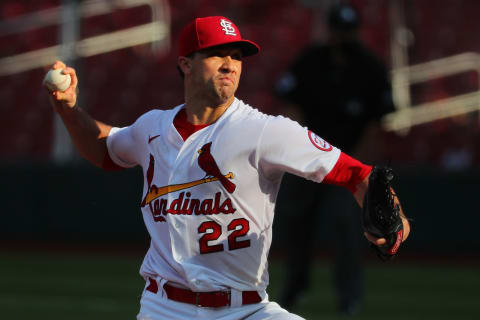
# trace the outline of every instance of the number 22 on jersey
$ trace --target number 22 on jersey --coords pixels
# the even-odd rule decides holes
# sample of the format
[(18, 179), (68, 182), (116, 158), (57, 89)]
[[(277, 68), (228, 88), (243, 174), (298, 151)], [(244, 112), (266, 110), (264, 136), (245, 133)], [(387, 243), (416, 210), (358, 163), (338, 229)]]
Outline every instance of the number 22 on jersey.
[[(204, 254), (224, 251), (224, 245), (220, 243), (216, 244), (210, 243), (219, 239), (223, 231), (221, 225), (214, 221), (204, 221), (198, 228), (198, 234), (205, 234), (199, 239), (200, 253)], [(228, 236), (228, 250), (233, 250), (250, 247), (250, 240), (238, 240), (237, 238), (244, 236), (247, 234), (250, 228), (248, 219), (243, 218), (239, 218), (231, 221), (227, 227), (227, 232), (231, 232)]]

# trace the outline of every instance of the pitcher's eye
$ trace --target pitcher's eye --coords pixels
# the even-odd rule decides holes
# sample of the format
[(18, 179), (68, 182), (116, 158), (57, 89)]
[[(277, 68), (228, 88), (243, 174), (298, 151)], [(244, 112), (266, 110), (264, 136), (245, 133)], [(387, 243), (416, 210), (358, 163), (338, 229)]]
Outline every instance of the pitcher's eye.
[(240, 53), (236, 53), (231, 56), (232, 58), (232, 59), (241, 61), (243, 57), (244, 56)]
[(212, 51), (208, 53), (208, 57), (222, 57), (222, 56), (221, 52), (217, 51)]

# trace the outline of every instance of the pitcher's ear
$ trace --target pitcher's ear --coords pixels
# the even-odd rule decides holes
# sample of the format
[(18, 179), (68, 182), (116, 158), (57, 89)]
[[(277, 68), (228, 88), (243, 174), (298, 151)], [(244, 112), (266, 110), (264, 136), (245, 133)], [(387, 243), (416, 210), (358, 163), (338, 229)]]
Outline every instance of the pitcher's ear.
[(192, 59), (188, 57), (183, 56), (179, 56), (177, 61), (179, 70), (184, 74), (190, 74), (192, 69)]

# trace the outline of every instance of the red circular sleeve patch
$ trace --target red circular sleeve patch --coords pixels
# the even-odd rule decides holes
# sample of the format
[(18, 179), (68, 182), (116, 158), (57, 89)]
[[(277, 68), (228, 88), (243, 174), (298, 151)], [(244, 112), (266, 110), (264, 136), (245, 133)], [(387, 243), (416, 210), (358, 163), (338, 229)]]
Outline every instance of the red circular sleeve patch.
[(334, 148), (329, 143), (314, 133), (310, 130), (308, 130), (308, 135), (310, 140), (314, 146), (320, 150), (327, 152), (332, 150)]

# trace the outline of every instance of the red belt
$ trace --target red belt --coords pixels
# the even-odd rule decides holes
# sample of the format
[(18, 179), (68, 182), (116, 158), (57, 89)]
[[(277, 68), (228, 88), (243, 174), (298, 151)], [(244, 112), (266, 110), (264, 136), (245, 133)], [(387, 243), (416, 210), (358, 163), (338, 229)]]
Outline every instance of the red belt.
[[(215, 308), (229, 306), (231, 305), (231, 296), (230, 291), (200, 292), (194, 292), (190, 290), (172, 286), (166, 283), (163, 287), (169, 300), (170, 299), (179, 302), (186, 303), (202, 307), (206, 307)], [(242, 305), (258, 303), (262, 300), (257, 291), (242, 291)], [(146, 290), (154, 293), (158, 293), (158, 285), (155, 279), (149, 278), (149, 284)]]

